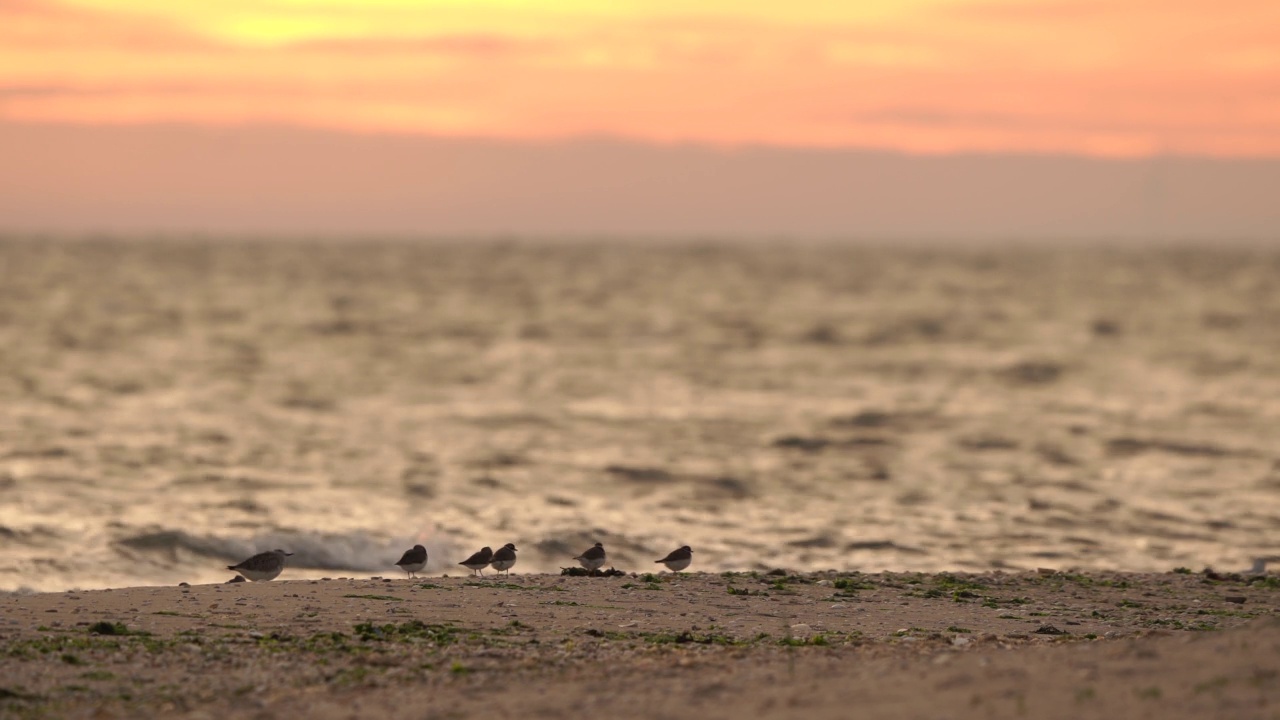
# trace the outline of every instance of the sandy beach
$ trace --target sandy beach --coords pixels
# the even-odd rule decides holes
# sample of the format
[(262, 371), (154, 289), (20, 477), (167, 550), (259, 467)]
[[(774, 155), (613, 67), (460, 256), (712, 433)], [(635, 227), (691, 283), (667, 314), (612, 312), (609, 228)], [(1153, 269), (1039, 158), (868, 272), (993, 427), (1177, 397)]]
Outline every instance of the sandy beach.
[[(901, 250), (853, 246), (124, 242), (40, 243), (0, 242), (0, 591), (0, 659), (0, 715), (20, 717), (850, 717), (1275, 717), (1280, 659), (1276, 577), (1204, 576), (1202, 568), (1238, 571), (1277, 548), (1279, 468), (1274, 439), (1280, 387), (1277, 254), (1263, 251)], [(227, 565), (277, 546), (293, 553), (284, 574), (270, 583), (225, 585)], [(521, 548), (511, 579), (467, 579), (456, 563), (480, 546)], [(597, 541), (627, 577), (561, 577), (559, 568)], [(684, 543), (695, 548), (694, 575), (631, 575)], [(431, 552), (423, 579), (407, 581), (391, 563), (419, 542)]]
[(1272, 718), (1280, 711), (1280, 583), (1275, 576), (1208, 575), (1183, 571), (1154, 574), (1041, 572), (1013, 574), (697, 573), (591, 578), (544, 574), (491, 577), (345, 578), (146, 588), (0, 595), (0, 717), (452, 717), (849, 717), (1051, 717)]

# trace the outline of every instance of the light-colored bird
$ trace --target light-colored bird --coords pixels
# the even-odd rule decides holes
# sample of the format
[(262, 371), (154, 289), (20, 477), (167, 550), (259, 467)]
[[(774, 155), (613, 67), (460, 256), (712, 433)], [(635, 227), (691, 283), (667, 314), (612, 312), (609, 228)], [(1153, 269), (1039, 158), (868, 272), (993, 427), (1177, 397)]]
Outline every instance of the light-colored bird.
[(483, 576), (483, 569), (489, 565), (493, 557), (493, 552), (490, 547), (486, 546), (459, 564)]
[(516, 563), (516, 554), (517, 548), (511, 543), (507, 543), (493, 554), (491, 562), (491, 567), (496, 571), (505, 571), (508, 576), (510, 568)]
[(428, 553), (425, 547), (419, 544), (404, 553), (396, 565), (406, 572), (410, 578), (413, 578), (417, 572), (421, 571), (426, 567), (428, 560)]
[(670, 570), (677, 573), (685, 569), (691, 564), (692, 558), (692, 551), (690, 547), (686, 545), (678, 549), (673, 551), (664, 558), (654, 562), (663, 564)]
[(238, 572), (247, 579), (253, 581), (268, 581), (278, 577), (285, 567), (286, 557), (293, 555), (280, 549), (274, 550), (257, 554), (236, 565), (228, 565), (228, 569)]
[(573, 559), (578, 560), (582, 567), (593, 573), (604, 565), (606, 561), (606, 553), (601, 542), (597, 542), (594, 546)]
[(1269, 557), (1257, 557), (1253, 559), (1253, 564), (1249, 569), (1242, 571), (1242, 575), (1250, 575), (1255, 576), (1267, 574), (1267, 565), (1268, 561), (1274, 559)]

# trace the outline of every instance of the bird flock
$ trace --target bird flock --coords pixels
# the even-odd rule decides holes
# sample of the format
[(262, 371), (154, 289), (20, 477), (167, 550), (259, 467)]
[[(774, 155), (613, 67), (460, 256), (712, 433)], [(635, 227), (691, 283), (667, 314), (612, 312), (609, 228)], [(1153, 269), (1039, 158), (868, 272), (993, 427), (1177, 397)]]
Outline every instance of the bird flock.
[[(257, 554), (235, 565), (228, 565), (228, 569), (238, 572), (244, 579), (251, 581), (268, 581), (278, 577), (285, 567), (286, 559), (293, 554), (280, 549)], [(472, 571), (474, 575), (483, 576), (483, 570), (488, 567), (498, 572), (505, 572), (508, 577), (517, 559), (517, 547), (512, 543), (507, 543), (495, 552), (487, 545), (458, 564)], [(420, 544), (406, 551), (395, 564), (413, 578), (426, 567), (428, 560), (428, 550)], [(574, 558), (589, 573), (597, 573), (607, 562), (607, 555), (602, 543), (598, 542)], [(654, 561), (677, 573), (686, 569), (692, 562), (692, 549), (686, 545), (673, 551), (663, 558)]]

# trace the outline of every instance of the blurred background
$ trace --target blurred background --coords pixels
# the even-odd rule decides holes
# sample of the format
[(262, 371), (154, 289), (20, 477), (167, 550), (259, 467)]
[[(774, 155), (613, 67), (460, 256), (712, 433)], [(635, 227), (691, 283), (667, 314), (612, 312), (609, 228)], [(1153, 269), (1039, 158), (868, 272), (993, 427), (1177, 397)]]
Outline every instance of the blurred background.
[(277, 546), (297, 552), (289, 577), (398, 572), (391, 564), (415, 541), (431, 549), (431, 572), (448, 572), (480, 545), (521, 547), (520, 571), (554, 571), (598, 540), (619, 568), (652, 570), (652, 560), (687, 542), (699, 569), (1021, 570), (1039, 567), (1240, 569), (1280, 548), (1280, 126), (1280, 5), (1270, 2), (966, 0), (758, 3), (278, 0), (197, 4), (130, 0), (0, 0), (0, 590), (223, 581), (225, 562)]

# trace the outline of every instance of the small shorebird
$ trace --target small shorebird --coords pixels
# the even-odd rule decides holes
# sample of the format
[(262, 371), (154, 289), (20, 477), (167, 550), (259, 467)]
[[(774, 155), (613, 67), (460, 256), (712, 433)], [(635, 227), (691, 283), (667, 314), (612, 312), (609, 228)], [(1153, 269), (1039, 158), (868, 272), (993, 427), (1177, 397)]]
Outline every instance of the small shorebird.
[(662, 563), (670, 570), (677, 573), (685, 569), (691, 564), (692, 558), (692, 549), (687, 545), (673, 551), (664, 558), (654, 562), (657, 563)]
[(1267, 574), (1267, 562), (1275, 558), (1269, 557), (1254, 557), (1253, 564), (1249, 569), (1242, 571), (1242, 575), (1250, 575), (1255, 576)]
[(280, 575), (285, 566), (285, 558), (293, 554), (279, 549), (257, 554), (236, 565), (228, 565), (228, 569), (236, 571), (248, 580), (255, 581), (269, 581)]
[(606, 553), (601, 542), (597, 542), (594, 546), (573, 559), (578, 560), (582, 566), (589, 571), (594, 572), (603, 566), (606, 561)]
[(494, 554), (490, 547), (486, 546), (459, 564), (464, 566), (483, 576), (483, 568), (489, 565), (492, 560)]
[(412, 549), (405, 551), (399, 561), (395, 564), (407, 573), (411, 579), (416, 573), (424, 569), (427, 564), (428, 558), (428, 553), (425, 547), (421, 545), (415, 545)]
[(493, 554), (491, 562), (492, 568), (496, 571), (505, 571), (509, 577), (509, 570), (516, 562), (516, 554), (517, 548), (511, 543), (507, 543)]

